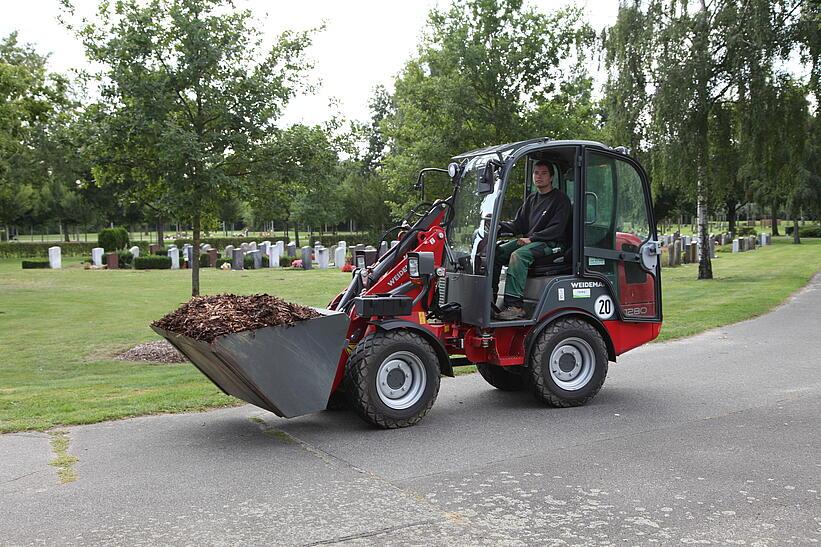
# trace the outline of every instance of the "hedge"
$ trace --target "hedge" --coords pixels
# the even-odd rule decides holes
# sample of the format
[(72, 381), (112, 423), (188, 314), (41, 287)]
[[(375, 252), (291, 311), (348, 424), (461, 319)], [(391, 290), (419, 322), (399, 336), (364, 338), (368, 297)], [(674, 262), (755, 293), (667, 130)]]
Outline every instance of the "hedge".
[[(62, 257), (86, 257), (90, 259), (92, 249), (100, 245), (95, 242), (38, 242), (28, 243), (16, 242), (4, 242), (0, 243), (0, 258), (26, 258), (33, 257), (48, 258), (48, 248), (55, 246), (59, 246), (62, 251)], [(140, 248), (142, 254), (148, 254), (148, 248), (149, 242), (133, 243)]]
[[(300, 234), (300, 243), (304, 246), (313, 246), (315, 241), (320, 241), (323, 246), (330, 247), (337, 244), (338, 240), (345, 240), (349, 247), (359, 243), (375, 245), (380, 234), (357, 233), (359, 234), (333, 235), (325, 235), (320, 237), (315, 234), (309, 241), (308, 234)], [(260, 243), (267, 240), (273, 243), (279, 240), (285, 241), (286, 246), (291, 238), (283, 237), (219, 237), (203, 236), (200, 243), (208, 243), (213, 247), (222, 251), (226, 245), (232, 245), (237, 248), (243, 243), (248, 243), (255, 242)], [(193, 239), (189, 238), (175, 240), (174, 243), (181, 249), (185, 244), (193, 244)]]
[[(821, 226), (811, 226), (799, 226), (799, 237), (816, 238), (821, 237)], [(787, 226), (785, 229), (787, 235), (792, 237), (794, 230), (794, 226)]]
[(146, 256), (139, 256), (134, 259), (134, 267), (139, 270), (148, 269), (170, 269), (172, 264), (171, 258), (166, 256), (152, 255), (148, 255)]
[(48, 259), (44, 260), (22, 260), (22, 269), (39, 269), (46, 268), (44, 269), (50, 268), (50, 263)]
[[(244, 269), (253, 269), (254, 265), (253, 257), (245, 254), (244, 259)], [(269, 265), (269, 258), (265, 255), (261, 255), (262, 261), (262, 268), (267, 268)]]

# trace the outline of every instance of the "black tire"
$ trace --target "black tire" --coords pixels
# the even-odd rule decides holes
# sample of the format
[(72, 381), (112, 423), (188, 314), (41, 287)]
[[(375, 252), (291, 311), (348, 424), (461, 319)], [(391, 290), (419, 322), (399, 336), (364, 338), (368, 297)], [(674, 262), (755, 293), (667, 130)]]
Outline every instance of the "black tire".
[[(399, 329), (390, 331), (378, 331), (364, 338), (355, 348), (346, 366), (346, 389), (351, 405), (360, 417), (369, 423), (385, 429), (407, 427), (418, 423), (433, 405), (440, 387), (440, 372), (438, 359), (432, 347), (419, 335), (406, 330)], [(413, 373), (402, 377), (411, 383), (409, 394), (414, 395), (406, 401), (410, 405), (404, 408), (394, 408), (386, 404), (386, 400), (401, 406), (401, 398), (395, 401), (388, 398), (389, 386), (382, 381), (382, 389), (377, 386), (377, 377), (396, 363), (402, 360)], [(390, 373), (382, 379), (390, 380)]]
[(477, 363), (476, 367), (480, 375), (492, 386), (503, 391), (520, 391), (526, 388), (528, 379), (526, 372), (522, 366), (514, 366), (504, 367), (496, 365), (484, 363)]
[[(608, 366), (607, 352), (604, 340), (598, 330), (585, 320), (574, 319), (561, 319), (546, 327), (539, 335), (530, 354), (530, 370), (535, 396), (546, 404), (557, 407), (567, 407), (582, 406), (592, 399), (600, 390), (606, 378)], [(550, 359), (556, 349), (557, 365), (552, 370)], [(568, 359), (564, 359), (565, 350), (569, 354)], [(579, 365), (578, 373), (574, 375), (576, 365)], [(582, 363), (586, 361), (588, 368)]]

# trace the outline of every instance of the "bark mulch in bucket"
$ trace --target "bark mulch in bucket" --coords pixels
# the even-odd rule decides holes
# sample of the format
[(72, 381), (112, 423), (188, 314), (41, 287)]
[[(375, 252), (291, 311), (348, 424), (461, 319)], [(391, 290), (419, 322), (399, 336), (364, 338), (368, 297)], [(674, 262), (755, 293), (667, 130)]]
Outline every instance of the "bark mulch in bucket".
[(320, 314), (311, 308), (287, 302), (279, 298), (264, 294), (245, 296), (228, 294), (220, 295), (195, 297), (176, 310), (153, 323), (156, 327), (202, 341), (209, 342), (222, 335), (272, 326), (289, 325), (305, 320), (320, 317)]

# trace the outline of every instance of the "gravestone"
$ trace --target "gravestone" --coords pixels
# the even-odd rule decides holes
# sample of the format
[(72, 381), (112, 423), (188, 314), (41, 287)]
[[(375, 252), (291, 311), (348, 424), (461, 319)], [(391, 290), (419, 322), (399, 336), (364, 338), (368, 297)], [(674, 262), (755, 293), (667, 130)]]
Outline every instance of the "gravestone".
[(240, 270), (244, 269), (244, 251), (240, 248), (233, 248), (231, 258), (232, 259), (231, 266), (233, 270)]
[(334, 258), (336, 255), (336, 249), (339, 247), (336, 245), (332, 245), (330, 248), (329, 252), (329, 256), (330, 258)]
[(284, 255), (285, 251), (285, 246), (284, 241), (280, 240), (277, 240), (275, 244), (278, 248), (281, 256)]
[(187, 245), (183, 251), (189, 268), (193, 268), (194, 256), (194, 247), (191, 245)]
[(385, 255), (388, 249), (388, 245), (387, 241), (381, 241), (380, 244), (377, 257), (380, 258)]
[(251, 241), (248, 245), (249, 250), (253, 251), (258, 249), (257, 243), (254, 240), (252, 243)]
[(269, 268), (280, 268), (280, 258), (281, 254), (279, 245), (268, 245), (267, 248), (267, 255), (269, 259)]
[(258, 249), (256, 250), (249, 250), (246, 255), (251, 257), (253, 262), (252, 263), (252, 269), (258, 269), (262, 268), (262, 257), (261, 253)]
[(258, 249), (260, 252), (262, 256), (268, 256), (268, 248), (271, 244), (268, 242), (263, 242), (259, 244)]
[(698, 242), (691, 242), (689, 249), (689, 255), (690, 263), (698, 263)]
[(709, 242), (709, 255), (711, 259), (715, 259), (718, 258), (716, 251), (716, 240), (711, 238)]
[(149, 254), (154, 255), (156, 255), (159, 250), (161, 250), (162, 246), (158, 244), (150, 244), (149, 247)]
[(680, 239), (676, 239), (673, 244), (673, 249), (674, 265), (681, 265), (681, 243), (682, 243)]
[(224, 250), (223, 257), (229, 259), (233, 260), (233, 252), (235, 248), (233, 245), (227, 245)]
[(312, 269), (312, 258), (313, 249), (312, 247), (304, 246), (301, 250), (302, 267), (306, 270)]
[(102, 266), (102, 258), (104, 251), (104, 249), (100, 247), (92, 248), (91, 257), (93, 266), (99, 267)]
[(171, 269), (180, 269), (179, 254), (179, 249), (173, 246), (168, 249), (168, 256), (171, 260)]
[(733, 240), (732, 245), (732, 253), (738, 253), (742, 251), (741, 245), (741, 238), (738, 238)]
[(317, 260), (319, 269), (328, 269), (329, 265), (329, 249), (324, 247), (320, 247), (317, 252)]
[(111, 252), (106, 254), (106, 265), (108, 270), (114, 270), (119, 268), (119, 260), (117, 252)]
[(341, 247), (347, 249), (347, 245), (346, 241), (342, 240), (341, 240), (337, 242), (337, 247)]
[(390, 242), (390, 247), (391, 249), (395, 247), (395, 246), (399, 244), (399, 240), (394, 240)]
[(241, 249), (244, 253), (248, 251), (250, 247), (248, 243), (246, 242), (242, 242), (240, 248), (241, 246)]
[(211, 251), (211, 245), (207, 243), (203, 243), (202, 245), (201, 243), (201, 250), (202, 254), (207, 254), (210, 249)]
[(138, 246), (132, 246), (129, 250), (129, 251), (132, 255), (134, 258), (138, 258), (140, 255), (140, 250)]
[(337, 268), (340, 269), (345, 265), (346, 261), (346, 251), (345, 247), (337, 247), (334, 254), (334, 263)]
[(354, 253), (358, 251), (362, 251), (365, 250), (366, 246), (363, 244), (356, 244), (353, 249)]
[(218, 252), (216, 249), (210, 248), (207, 250), (207, 254), (209, 258), (209, 267), (214, 268), (216, 268), (218, 259)]
[(53, 246), (48, 248), (49, 267), (52, 269), (61, 269), (61, 247), (57, 246)]
[(376, 249), (372, 246), (366, 246), (364, 250), (365, 254), (365, 261), (366, 267), (372, 265), (377, 262), (378, 258), (378, 253)]
[(295, 257), (296, 255), (296, 244), (290, 241), (287, 245), (287, 256), (291, 257)]

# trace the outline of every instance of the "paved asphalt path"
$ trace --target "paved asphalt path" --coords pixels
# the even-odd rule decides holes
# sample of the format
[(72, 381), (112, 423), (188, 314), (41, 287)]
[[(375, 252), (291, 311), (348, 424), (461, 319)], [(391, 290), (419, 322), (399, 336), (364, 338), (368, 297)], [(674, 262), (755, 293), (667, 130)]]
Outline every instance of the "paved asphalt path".
[(821, 539), (821, 275), (809, 285), (772, 314), (680, 341), (646, 346), (623, 356), (611, 369), (603, 390), (588, 407), (556, 410), (538, 405), (529, 395), (498, 392), (476, 375), (443, 380), (439, 399), (421, 425), (398, 431), (373, 430), (349, 412), (326, 412), (287, 421), (250, 406), (195, 414), (149, 417), (69, 428), (70, 453), (78, 457), (76, 483), (58, 484), (47, 433), (0, 435), (0, 544), (427, 544), (590, 545), (675, 544), (808, 545)]

